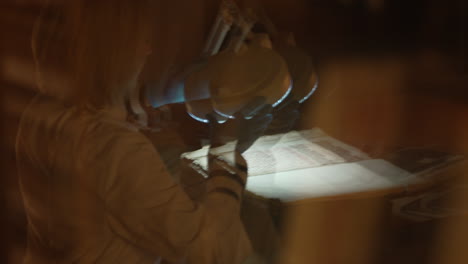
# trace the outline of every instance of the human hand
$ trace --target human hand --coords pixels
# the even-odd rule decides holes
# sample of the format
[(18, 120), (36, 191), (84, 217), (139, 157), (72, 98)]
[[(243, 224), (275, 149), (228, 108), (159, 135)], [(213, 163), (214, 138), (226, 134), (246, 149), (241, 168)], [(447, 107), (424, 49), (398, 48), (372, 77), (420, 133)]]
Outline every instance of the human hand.
[(295, 99), (289, 96), (286, 99), (273, 109), (272, 114), (272, 120), (265, 132), (265, 134), (273, 135), (274, 134), (285, 133), (293, 129), (295, 125), (300, 117), (300, 110), (299, 112), (300, 103)]
[(234, 114), (234, 119), (229, 120), (222, 124), (218, 123), (215, 115), (211, 114), (207, 116), (210, 124), (210, 136), (211, 148), (223, 145), (233, 140), (238, 139), (234, 150), (240, 153), (245, 152), (259, 137), (263, 135), (265, 131), (272, 119), (271, 113), (272, 109), (271, 105), (266, 104), (266, 99), (263, 97), (256, 97), (243, 107), (241, 110)]

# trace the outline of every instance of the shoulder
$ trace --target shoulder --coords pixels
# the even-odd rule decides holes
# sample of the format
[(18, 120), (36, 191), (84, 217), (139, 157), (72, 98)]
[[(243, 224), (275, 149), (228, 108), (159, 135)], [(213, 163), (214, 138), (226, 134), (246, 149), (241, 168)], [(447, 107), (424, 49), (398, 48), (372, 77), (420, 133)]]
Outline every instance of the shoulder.
[(98, 115), (93, 115), (86, 118), (88, 125), (86, 129), (83, 143), (85, 144), (88, 151), (95, 152), (100, 155), (118, 159), (128, 155), (134, 154), (143, 150), (151, 152), (156, 152), (152, 144), (147, 137), (140, 133), (136, 127), (126, 121), (113, 119)]

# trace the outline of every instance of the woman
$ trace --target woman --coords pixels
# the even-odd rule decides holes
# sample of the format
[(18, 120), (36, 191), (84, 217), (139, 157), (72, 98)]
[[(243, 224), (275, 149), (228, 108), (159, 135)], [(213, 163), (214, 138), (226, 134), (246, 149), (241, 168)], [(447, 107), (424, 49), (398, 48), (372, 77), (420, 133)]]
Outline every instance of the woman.
[[(28, 245), (25, 263), (154, 263), (161, 260), (171, 263), (240, 263), (249, 255), (250, 245), (239, 219), (239, 205), (246, 179), (246, 165), (240, 153), (250, 146), (253, 137), (241, 136), (237, 150), (233, 152), (236, 163), (223, 161), (213, 154), (209, 161), (210, 175), (206, 183), (206, 193), (202, 202), (194, 202), (169, 175), (153, 146), (135, 127), (126, 122), (125, 99), (135, 86), (139, 74), (150, 51), (150, 4), (146, 1), (116, 0), (80, 0), (58, 5), (47, 5), (34, 30), (33, 50), (37, 65), (39, 93), (33, 100), (23, 114), (17, 138), (17, 158), (21, 189), (28, 221)], [(269, 122), (269, 118), (262, 118), (248, 124), (256, 129)], [(215, 125), (212, 139), (219, 143), (222, 134)]]

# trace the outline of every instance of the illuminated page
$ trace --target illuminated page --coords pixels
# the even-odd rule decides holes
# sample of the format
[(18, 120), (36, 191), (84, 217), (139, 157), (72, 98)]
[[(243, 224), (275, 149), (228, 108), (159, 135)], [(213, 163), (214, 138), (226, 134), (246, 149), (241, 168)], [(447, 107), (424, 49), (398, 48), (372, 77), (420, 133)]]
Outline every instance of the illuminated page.
[[(341, 195), (364, 192), (400, 189), (404, 190), (412, 186), (426, 183), (435, 175), (439, 175), (440, 170), (463, 157), (426, 150), (410, 149), (404, 149), (393, 154), (384, 159), (372, 159), (364, 153), (327, 135), (319, 129), (313, 129), (304, 131), (293, 131), (288, 133), (261, 137), (244, 155), (248, 163), (249, 173), (247, 184), (247, 190), (267, 198), (275, 198), (285, 201), (291, 201), (312, 198)], [(197, 151), (183, 154), (183, 157), (190, 159), (201, 167), (206, 169), (206, 156), (209, 149), (206, 147)], [(233, 150), (234, 141), (225, 146), (225, 151)], [(219, 153), (223, 153), (222, 147)]]
[[(308, 168), (318, 167), (328, 165), (370, 159), (367, 155), (357, 149), (343, 143), (330, 137), (320, 130), (316, 128), (311, 130), (301, 131), (292, 131), (288, 133), (269, 136), (264, 136), (258, 139), (243, 155), (248, 163), (249, 169), (248, 176), (255, 176)], [(205, 169), (207, 168), (206, 157), (208, 150), (208, 146), (193, 152), (183, 154), (182, 157), (193, 160), (197, 164)], [(236, 142), (232, 142), (225, 146), (226, 151), (233, 149), (232, 145)], [(222, 148), (219, 153), (223, 155)]]
[(324, 166), (328, 165), (370, 159), (367, 155), (357, 149), (336, 140), (328, 136), (319, 129), (313, 129), (299, 132), (295, 131), (278, 135), (261, 137), (244, 155), (249, 165), (249, 176), (254, 176), (294, 170)]
[(266, 198), (275, 198), (286, 202), (312, 198), (342, 195), (357, 193), (390, 189), (401, 187), (406, 187), (413, 184), (416, 184), (422, 180), (416, 176), (405, 171), (384, 160), (378, 159), (348, 163), (344, 163), (312, 168), (308, 168), (249, 177), (247, 184), (247, 190)]

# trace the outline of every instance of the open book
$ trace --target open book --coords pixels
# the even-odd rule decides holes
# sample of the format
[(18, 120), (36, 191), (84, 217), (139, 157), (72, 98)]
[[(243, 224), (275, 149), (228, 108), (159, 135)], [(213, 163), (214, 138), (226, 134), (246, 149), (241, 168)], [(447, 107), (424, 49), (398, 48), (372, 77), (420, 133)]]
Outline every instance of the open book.
[[(303, 199), (382, 190), (396, 188), (406, 188), (414, 184), (421, 184), (429, 180), (430, 176), (453, 162), (461, 159), (461, 157), (442, 153), (409, 149), (396, 153), (388, 159), (373, 159), (358, 149), (332, 138), (317, 128), (311, 130), (299, 131), (292, 131), (288, 133), (261, 137), (243, 154), (248, 164), (249, 176), (246, 189), (256, 194), (269, 198), (276, 198), (286, 201), (293, 201)], [(208, 146), (194, 152), (184, 153), (182, 157), (191, 160), (203, 169), (207, 169), (207, 156)], [(225, 146), (226, 151), (233, 149), (234, 141)]]

